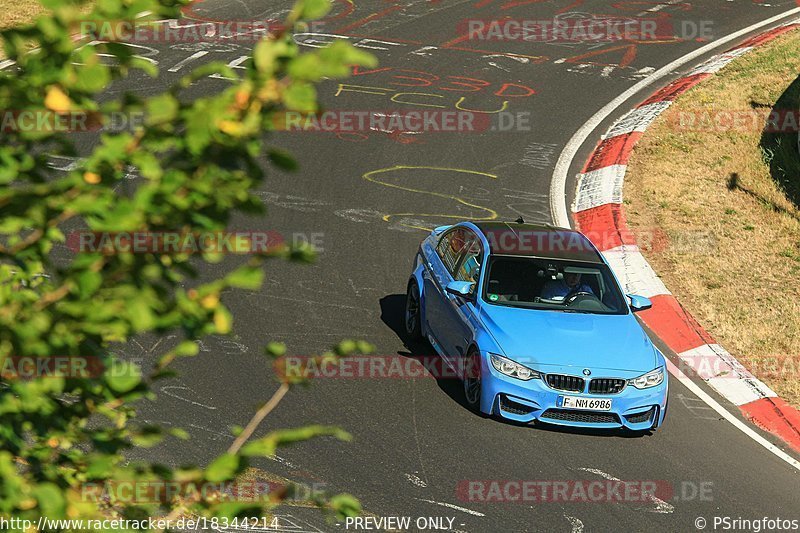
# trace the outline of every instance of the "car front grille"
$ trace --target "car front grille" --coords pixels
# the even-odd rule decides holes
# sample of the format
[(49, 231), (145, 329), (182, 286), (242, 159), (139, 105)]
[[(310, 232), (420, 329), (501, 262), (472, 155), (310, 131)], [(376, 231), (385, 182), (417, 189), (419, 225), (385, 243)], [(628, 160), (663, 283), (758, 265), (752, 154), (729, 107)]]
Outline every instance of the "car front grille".
[(622, 391), (626, 384), (626, 380), (620, 379), (599, 378), (597, 379), (591, 379), (589, 386), (589, 393), (598, 394), (616, 394)]
[(583, 392), (585, 385), (585, 380), (582, 378), (573, 376), (554, 374), (547, 374), (546, 377), (547, 384), (553, 389), (572, 392)]
[(647, 422), (651, 420), (655, 411), (656, 407), (651, 407), (650, 409), (644, 412), (631, 415), (626, 415), (625, 417), (628, 422), (633, 424), (637, 424)]
[(619, 424), (620, 422), (616, 414), (605, 412), (579, 411), (554, 409), (550, 409), (541, 415), (541, 419), (548, 419), (561, 421), (587, 423), (606, 424)]
[(521, 404), (510, 399), (504, 395), (500, 395), (500, 406), (503, 411), (522, 416), (530, 414), (534, 409), (525, 405)]

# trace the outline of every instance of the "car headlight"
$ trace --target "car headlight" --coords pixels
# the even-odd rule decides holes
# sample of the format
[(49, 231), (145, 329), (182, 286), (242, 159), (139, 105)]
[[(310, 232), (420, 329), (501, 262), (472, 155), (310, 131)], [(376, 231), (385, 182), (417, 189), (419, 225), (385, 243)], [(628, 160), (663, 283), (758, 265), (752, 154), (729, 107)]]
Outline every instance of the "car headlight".
[(664, 379), (664, 368), (660, 366), (660, 368), (633, 379), (628, 380), (628, 384), (633, 386), (638, 389), (646, 389), (660, 385)]
[(505, 375), (519, 379), (524, 381), (528, 381), (532, 379), (537, 379), (541, 377), (539, 373), (533, 370), (501, 356), (489, 353), (492, 365), (497, 371)]

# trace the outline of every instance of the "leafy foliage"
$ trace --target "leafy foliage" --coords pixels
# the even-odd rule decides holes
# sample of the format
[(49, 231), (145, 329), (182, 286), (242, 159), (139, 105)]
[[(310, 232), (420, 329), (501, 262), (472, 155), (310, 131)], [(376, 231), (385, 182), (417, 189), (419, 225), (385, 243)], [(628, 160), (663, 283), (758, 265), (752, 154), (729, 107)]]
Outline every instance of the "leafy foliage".
[[(211, 334), (229, 334), (233, 316), (220, 299), (226, 288), (255, 289), (260, 287), (264, 259), (309, 260), (313, 255), (308, 249), (279, 246), (209, 283), (196, 283), (198, 262), (220, 262), (221, 254), (79, 252), (64, 259), (65, 227), (95, 232), (168, 232), (180, 234), (223, 231), (235, 212), (260, 213), (264, 207), (252, 192), (265, 178), (262, 161), (291, 171), (297, 165), (287, 153), (264, 146), (263, 133), (282, 111), (317, 109), (313, 84), (325, 77), (345, 77), (351, 64), (374, 65), (374, 58), (344, 43), (302, 55), (287, 31), (256, 43), (248, 69), (235, 71), (220, 63), (205, 64), (162, 93), (145, 98), (129, 93), (113, 101), (99, 95), (109, 84), (141, 71), (157, 77), (157, 68), (120, 42), (72, 38), (75, 25), (86, 19), (104, 21), (134, 20), (147, 11), (151, 20), (177, 17), (180, 4), (171, 0), (99, 0), (88, 16), (80, 1), (41, 0), (53, 12), (28, 26), (2, 32), (4, 51), (17, 67), (0, 72), (0, 108), (58, 115), (79, 113), (102, 118), (113, 112), (146, 117), (141, 125), (128, 131), (102, 134), (91, 152), (64, 173), (56, 175), (48, 165), (48, 155), (76, 156), (73, 140), (61, 130), (3, 129), (0, 157), (0, 368), (26, 357), (70, 356), (100, 362), (101, 373), (27, 379), (4, 374), (0, 388), (0, 515), (24, 518), (102, 518), (112, 514), (128, 517), (189, 513), (228, 517), (258, 513), (276, 501), (252, 502), (216, 501), (203, 497), (141, 502), (86, 498), (87, 487), (103, 486), (115, 480), (196, 483), (230, 481), (245, 470), (253, 457), (275, 454), (276, 447), (321, 435), (348, 438), (340, 429), (317, 426), (272, 432), (259, 439), (244, 443), (271, 408), (263, 409), (250, 427), (238, 430), (237, 445), (202, 469), (191, 467), (174, 470), (158, 464), (127, 463), (123, 453), (135, 446), (152, 446), (165, 436), (162, 428), (136, 423), (136, 401), (153, 397), (152, 383), (171, 374), (169, 366), (176, 358), (197, 354), (197, 340)], [(179, 335), (182, 341), (146, 370), (109, 354), (110, 347), (143, 333)], [(185, 89), (214, 72), (236, 80), (221, 93), (190, 100)], [(292, 10), (285, 27), (326, 14), (328, 0), (304, 0)], [(358, 502), (343, 494), (324, 504), (341, 515), (359, 512)], [(132, 167), (141, 175), (133, 190), (117, 188)], [(334, 351), (341, 356), (369, 348), (351, 341)], [(279, 357), (286, 348), (271, 342), (266, 353)], [(185, 431), (175, 429), (172, 435), (187, 439)]]

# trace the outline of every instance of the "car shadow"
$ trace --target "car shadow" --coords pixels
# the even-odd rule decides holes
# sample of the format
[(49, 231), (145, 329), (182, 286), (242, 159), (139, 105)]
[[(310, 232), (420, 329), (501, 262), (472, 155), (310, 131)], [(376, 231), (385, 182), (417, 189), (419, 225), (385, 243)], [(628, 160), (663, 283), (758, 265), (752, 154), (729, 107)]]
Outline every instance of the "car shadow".
[[(397, 354), (403, 357), (416, 360), (423, 365), (428, 365), (433, 361), (439, 362), (440, 357), (427, 340), (415, 341), (408, 336), (405, 330), (404, 319), (406, 294), (391, 294), (380, 299), (381, 319), (397, 336), (408, 351), (398, 351)], [(435, 377), (437, 384), (441, 390), (462, 407), (476, 416), (481, 416), (470, 410), (463, 394), (462, 383), (460, 379), (436, 375)]]
[[(475, 412), (470, 409), (465, 398), (461, 380), (457, 378), (438, 375), (434, 376), (439, 387), (449, 397), (472, 415), (482, 418), (489, 418), (509, 426), (559, 433), (603, 437), (640, 438), (651, 435), (653, 431), (641, 432), (635, 432), (623, 429), (606, 429), (576, 428), (549, 424), (540, 422), (529, 424), (512, 421), (496, 416), (489, 417)], [(428, 341), (417, 341), (410, 339), (405, 330), (404, 321), (406, 294), (391, 294), (380, 299), (381, 319), (399, 338), (408, 351), (398, 351), (397, 354), (403, 357), (414, 359), (423, 364), (427, 364), (440, 358)]]

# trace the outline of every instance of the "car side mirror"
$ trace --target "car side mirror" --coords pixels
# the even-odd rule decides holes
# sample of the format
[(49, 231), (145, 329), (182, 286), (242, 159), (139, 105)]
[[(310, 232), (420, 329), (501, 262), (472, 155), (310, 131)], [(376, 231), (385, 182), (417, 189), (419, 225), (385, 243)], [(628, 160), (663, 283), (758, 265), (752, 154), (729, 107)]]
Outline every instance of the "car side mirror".
[(627, 295), (630, 300), (630, 305), (631, 309), (635, 312), (646, 310), (651, 308), (652, 304), (651, 300), (645, 297), (637, 295)]
[(449, 294), (470, 300), (474, 298), (473, 291), (475, 284), (474, 282), (458, 281), (452, 281), (446, 285), (445, 290)]

